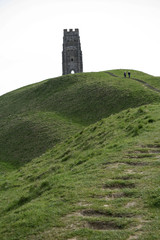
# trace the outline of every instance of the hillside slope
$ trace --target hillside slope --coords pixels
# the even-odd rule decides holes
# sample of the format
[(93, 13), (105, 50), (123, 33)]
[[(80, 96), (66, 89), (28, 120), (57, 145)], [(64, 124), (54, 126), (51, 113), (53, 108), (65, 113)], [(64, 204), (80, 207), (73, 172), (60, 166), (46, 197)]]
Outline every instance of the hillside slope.
[[(72, 75), (68, 75), (52, 79), (46, 80), (40, 83), (28, 86), (6, 94), (0, 97), (0, 150), (0, 163), (1, 169), (9, 167), (9, 165), (20, 166), (44, 153), (44, 152), (70, 136), (81, 130), (85, 127), (113, 114), (129, 108), (160, 101), (160, 96), (157, 92), (153, 91), (140, 83), (123, 77), (123, 70), (114, 70), (118, 77), (111, 76), (108, 72), (90, 73), (85, 73)], [(142, 78), (154, 85), (156, 80), (155, 77), (136, 71), (132, 71), (131, 76)]]
[(60, 240), (69, 240), (73, 239), (78, 240), (129, 240), (133, 239), (146, 240), (159, 240), (160, 234), (159, 226), (160, 216), (160, 190), (159, 186), (160, 180), (159, 168), (160, 164), (160, 123), (159, 104), (155, 105), (148, 105), (133, 109), (129, 109), (101, 120), (87, 127), (80, 132), (59, 144), (42, 156), (33, 160), (18, 170), (2, 175), (0, 185), (0, 239), (4, 240), (8, 239), (12, 240), (16, 239), (33, 240), (49, 240), (53, 239)]

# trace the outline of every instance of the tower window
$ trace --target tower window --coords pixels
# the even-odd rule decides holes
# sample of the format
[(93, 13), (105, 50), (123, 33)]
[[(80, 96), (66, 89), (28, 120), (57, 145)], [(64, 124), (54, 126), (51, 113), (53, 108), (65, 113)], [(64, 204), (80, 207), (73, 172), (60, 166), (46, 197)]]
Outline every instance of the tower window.
[(74, 60), (72, 57), (71, 59), (72, 63)]

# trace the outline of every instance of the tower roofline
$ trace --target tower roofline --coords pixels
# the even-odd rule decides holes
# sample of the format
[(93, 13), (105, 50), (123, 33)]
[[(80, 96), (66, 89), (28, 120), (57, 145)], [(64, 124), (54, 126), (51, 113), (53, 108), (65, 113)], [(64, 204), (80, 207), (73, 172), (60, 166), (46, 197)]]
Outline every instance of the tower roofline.
[(79, 34), (79, 29), (77, 27), (74, 31), (74, 29), (71, 29), (67, 30), (69, 29), (64, 29), (64, 35), (68, 34), (67, 35), (74, 33)]

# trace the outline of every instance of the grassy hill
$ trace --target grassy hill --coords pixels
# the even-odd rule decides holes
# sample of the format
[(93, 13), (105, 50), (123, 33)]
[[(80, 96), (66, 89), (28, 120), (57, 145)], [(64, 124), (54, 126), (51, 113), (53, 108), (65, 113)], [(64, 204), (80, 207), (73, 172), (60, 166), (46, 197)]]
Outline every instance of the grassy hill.
[(116, 239), (129, 239), (130, 236), (138, 237), (138, 239), (159, 239), (160, 233), (159, 229), (160, 211), (159, 167), (160, 163), (159, 155), (160, 151), (160, 139), (159, 134), (160, 126), (159, 105), (151, 105), (133, 109), (129, 109), (93, 124), (57, 146), (39, 158), (33, 160), (20, 169), (11, 173), (1, 177), (0, 192), (1, 196), (0, 209), (0, 222), (1, 226), (0, 235), (0, 239)]
[[(115, 70), (111, 72), (113, 76), (109, 72), (87, 73), (72, 75), (68, 75), (48, 80), (16, 90), (0, 97), (0, 150), (0, 157), (1, 167), (7, 167), (20, 166), (44, 153), (44, 152), (83, 128), (113, 114), (117, 113), (125, 109), (159, 101), (160, 95), (156, 92), (148, 88), (144, 85), (132, 79), (124, 78), (123, 75), (124, 70)], [(155, 84), (157, 78), (137, 71), (131, 71), (131, 76), (144, 78), (145, 80)]]
[(3, 134), (0, 135), (1, 163), (0, 192), (0, 240), (38, 240), (42, 239), (51, 240), (130, 240), (134, 239), (145, 240), (159, 240), (160, 236), (159, 224), (160, 218), (160, 176), (159, 172), (160, 160), (160, 122), (159, 105), (160, 94), (136, 79), (142, 80), (149, 85), (158, 89), (158, 78), (136, 71), (131, 71), (132, 80), (123, 78), (123, 70), (115, 70), (108, 72), (68, 75), (23, 88), (0, 97), (0, 123), (3, 128)]

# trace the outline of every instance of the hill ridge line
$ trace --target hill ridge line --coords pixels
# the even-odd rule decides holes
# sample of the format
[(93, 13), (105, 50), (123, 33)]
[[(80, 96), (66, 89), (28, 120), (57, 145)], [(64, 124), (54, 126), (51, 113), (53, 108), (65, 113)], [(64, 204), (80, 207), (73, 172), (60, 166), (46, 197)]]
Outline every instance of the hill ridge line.
[[(152, 86), (143, 80), (142, 80), (135, 78), (129, 78), (131, 79), (139, 82), (143, 84), (154, 91), (160, 93), (160, 90)], [(108, 74), (114, 77), (120, 77), (110, 72), (105, 72)]]

